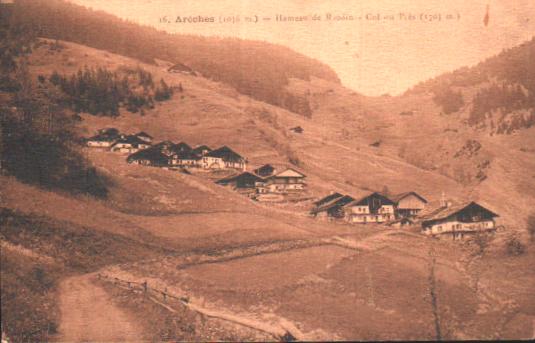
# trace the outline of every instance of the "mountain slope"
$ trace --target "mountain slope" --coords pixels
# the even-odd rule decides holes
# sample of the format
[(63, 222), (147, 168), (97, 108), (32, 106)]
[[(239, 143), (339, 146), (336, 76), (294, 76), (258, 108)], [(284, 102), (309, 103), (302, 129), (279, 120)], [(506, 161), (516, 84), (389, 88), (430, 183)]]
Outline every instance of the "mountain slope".
[[(184, 141), (192, 145), (229, 146), (248, 158), (252, 168), (265, 163), (295, 166), (307, 175), (309, 197), (320, 197), (333, 190), (357, 196), (386, 187), (393, 193), (414, 190), (431, 200), (439, 199), (443, 191), (456, 200), (477, 200), (500, 214), (500, 223), (506, 225), (487, 254), (471, 265), (471, 254), (455, 242), (438, 242), (420, 235), (373, 225), (350, 225), (316, 220), (306, 216), (311, 202), (264, 206), (214, 183), (215, 175), (184, 174), (174, 171), (126, 164), (125, 155), (85, 149), (84, 156), (111, 182), (106, 200), (54, 192), (20, 183), (12, 177), (1, 175), (1, 206), (27, 218), (41, 217), (62, 224), (61, 235), (77, 238), (79, 232), (89, 244), (93, 235), (115, 238), (121, 245), (98, 244), (110, 251), (119, 246), (128, 259), (105, 258), (106, 264), (133, 261), (106, 270), (114, 276), (167, 287), (192, 296), (193, 304), (200, 304), (261, 319), (286, 318), (314, 339), (432, 339), (436, 338), (427, 291), (436, 286), (439, 302), (438, 311), (445, 339), (478, 338), (525, 338), (532, 334), (533, 304), (527, 287), (533, 279), (531, 264), (533, 250), (518, 258), (505, 255), (501, 241), (508, 233), (524, 231), (523, 221), (534, 204), (534, 128), (524, 129), (513, 135), (490, 136), (458, 121), (456, 116), (442, 115), (431, 94), (412, 94), (401, 97), (366, 98), (330, 81), (313, 77), (309, 80), (291, 79), (284, 90), (309, 101), (312, 113), (310, 119), (244, 95), (223, 83), (191, 75), (169, 72), (165, 62), (152, 64), (73, 43), (45, 41), (29, 57), (28, 69), (33, 80), (49, 76), (53, 70), (70, 75), (87, 66), (112, 69), (139, 66), (173, 86), (182, 85), (183, 91), (142, 114), (121, 109), (117, 118), (81, 113), (76, 134), (87, 137), (103, 127), (115, 127), (126, 133), (145, 131), (158, 140)], [(68, 256), (61, 239), (42, 247), (11, 229), (6, 246), (17, 245), (6, 259), (11, 273), (29, 274), (38, 261), (50, 256)], [(436, 274), (430, 258), (431, 252), (437, 253)], [(300, 135), (288, 129), (299, 125), (305, 130)], [(303, 242), (317, 245), (307, 250), (297, 247)], [(22, 254), (39, 256), (23, 264)], [(147, 253), (154, 245), (158, 247), (158, 257)], [(191, 268), (176, 267), (191, 262)], [(16, 279), (9, 287), (17, 290)], [(48, 235), (46, 228), (37, 233)], [(429, 280), (436, 276), (435, 286)]]
[(152, 64), (157, 59), (170, 61), (174, 64), (183, 63), (211, 79), (229, 84), (242, 93), (272, 104), (284, 107), (295, 112), (307, 115), (309, 110), (282, 90), (291, 77), (306, 80), (313, 76), (339, 82), (337, 75), (331, 68), (317, 61), (295, 52), (285, 47), (267, 43), (226, 38), (209, 38), (187, 35), (170, 34), (147, 27), (127, 22), (106, 13), (93, 11), (61, 0), (20, 0), (15, 3), (13, 17), (17, 25), (23, 24), (32, 26), (39, 36), (49, 38), (66, 40), (135, 58)]
[[(79, 134), (87, 136), (100, 128), (110, 126), (125, 132), (146, 131), (160, 140), (186, 141), (190, 145), (206, 144), (212, 147), (228, 145), (248, 158), (254, 166), (264, 163), (287, 164), (296, 163), (308, 176), (311, 195), (318, 196), (333, 190), (358, 195), (369, 190), (382, 190), (386, 185), (392, 193), (414, 190), (432, 199), (439, 199), (443, 191), (450, 198), (480, 200), (502, 214), (503, 221), (523, 231), (522, 220), (529, 215), (529, 204), (534, 202), (535, 193), (530, 187), (532, 175), (523, 171), (532, 170), (533, 162), (532, 153), (527, 149), (533, 141), (532, 128), (524, 130), (513, 136), (489, 136), (459, 122), (455, 116), (440, 114), (440, 107), (435, 104), (431, 94), (409, 94), (399, 97), (363, 97), (335, 83), (316, 78), (306, 81), (291, 78), (286, 90), (298, 96), (307, 96), (312, 108), (312, 117), (308, 119), (279, 108), (244, 96), (224, 84), (189, 75), (169, 73), (164, 66), (141, 64), (135, 60), (74, 44), (63, 42), (65, 49), (51, 54), (47, 46), (40, 47), (32, 56), (30, 69), (34, 75), (46, 74), (54, 70), (67, 74), (75, 73), (82, 66), (114, 68), (139, 65), (154, 75), (155, 79), (163, 78), (172, 86), (183, 85), (184, 93), (160, 104), (143, 116), (122, 110), (119, 117), (113, 118), (84, 115)], [(289, 128), (299, 125), (305, 129), (303, 134), (290, 133)], [(520, 197), (525, 204), (509, 200)], [(369, 145), (375, 142), (380, 142), (378, 147)], [(399, 115), (409, 111), (411, 115)]]
[(434, 93), (433, 100), (442, 107), (442, 113), (458, 115), (459, 119), (465, 121), (468, 125), (493, 134), (506, 134), (535, 125), (535, 37), (529, 41), (493, 56), (475, 66), (459, 69), (414, 86), (407, 94), (413, 94)]

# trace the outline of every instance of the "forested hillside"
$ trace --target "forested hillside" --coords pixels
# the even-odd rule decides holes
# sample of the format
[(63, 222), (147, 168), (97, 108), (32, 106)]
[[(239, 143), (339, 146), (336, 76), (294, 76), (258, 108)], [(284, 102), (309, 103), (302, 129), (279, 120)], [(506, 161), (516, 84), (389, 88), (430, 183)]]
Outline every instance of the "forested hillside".
[(58, 189), (73, 193), (89, 194), (98, 197), (105, 198), (108, 192), (106, 178), (99, 174), (89, 161), (85, 159), (79, 150), (74, 135), (75, 118), (66, 110), (65, 101), (67, 97), (58, 88), (41, 76), (36, 80), (29, 72), (26, 56), (31, 53), (37, 42), (31, 30), (7, 25), (9, 13), (0, 11), (0, 71), (2, 76), (0, 82), (0, 172), (9, 174), (24, 182), (47, 188)]
[(65, 40), (135, 58), (152, 64), (155, 58), (185, 64), (209, 78), (229, 84), (245, 95), (280, 106), (301, 114), (310, 115), (309, 106), (286, 92), (284, 88), (290, 78), (308, 80), (312, 76), (332, 81), (339, 82), (336, 73), (326, 65), (281, 46), (260, 42), (226, 38), (211, 38), (188, 35), (169, 34), (149, 27), (142, 26), (125, 21), (103, 12), (97, 12), (60, 0), (21, 0), (16, 2), (15, 17), (22, 22), (35, 27), (39, 36), (49, 38)]
[(521, 45), (504, 51), (484, 61), (473, 67), (465, 67), (421, 83), (417, 85), (407, 92), (409, 94), (430, 92), (434, 94), (434, 101), (442, 108), (442, 113), (449, 114), (458, 112), (467, 104), (467, 123), (474, 127), (488, 130), (492, 133), (505, 134), (535, 125), (535, 37), (532, 40)]

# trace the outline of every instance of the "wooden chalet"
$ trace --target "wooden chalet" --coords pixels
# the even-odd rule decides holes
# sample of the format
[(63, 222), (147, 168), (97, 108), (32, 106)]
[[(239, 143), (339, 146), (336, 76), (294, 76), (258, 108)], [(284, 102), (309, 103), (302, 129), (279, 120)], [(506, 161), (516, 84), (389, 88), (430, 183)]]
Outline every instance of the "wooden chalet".
[(354, 201), (355, 199), (348, 195), (343, 195), (343, 196), (335, 198), (321, 205), (314, 208), (310, 213), (315, 217), (326, 218), (341, 219), (345, 217), (345, 212), (343, 207), (348, 204)]
[(421, 214), (422, 218), (422, 230), (424, 234), (435, 236), (447, 236), (456, 239), (461, 239), (468, 235), (480, 232), (492, 232), (496, 230), (495, 218), (499, 217), (499, 215), (473, 201), (457, 205), (443, 204), (439, 207), (435, 209), (430, 209)]
[(100, 135), (103, 135), (113, 137), (119, 137), (120, 135), (120, 133), (118, 129), (111, 127), (113, 128), (106, 128), (100, 129), (96, 132)]
[(396, 203), (396, 213), (398, 217), (413, 217), (415, 216), (424, 209), (428, 201), (420, 195), (415, 192), (407, 192), (388, 197)]
[(190, 150), (191, 151), (180, 151), (174, 154), (170, 157), (169, 161), (170, 166), (191, 167), (199, 167), (202, 157), (194, 153)]
[(256, 175), (249, 172), (244, 172), (237, 175), (235, 175), (216, 181), (216, 183), (220, 185), (231, 186), (237, 189), (248, 189), (255, 190), (256, 186), (260, 183), (264, 181), (262, 178)]
[(111, 146), (110, 150), (114, 152), (127, 153), (131, 154), (141, 150), (146, 149), (150, 147), (150, 143), (145, 142), (145, 141), (138, 138), (134, 135), (130, 135), (128, 136), (124, 136), (120, 138)]
[(271, 176), (276, 172), (276, 168), (269, 164), (266, 164), (254, 170), (252, 172), (261, 177), (266, 177)]
[(172, 148), (172, 150), (177, 153), (184, 152), (191, 152), (193, 149), (188, 144), (184, 142), (179, 142), (181, 143), (175, 144)]
[(383, 195), (377, 192), (375, 192), (357, 200), (356, 200), (344, 206), (346, 219), (349, 223), (382, 223), (395, 220), (395, 202)]
[(176, 153), (175, 148), (174, 150), (175, 145), (176, 144), (171, 141), (167, 140), (156, 144), (152, 146), (161, 152), (161, 153), (169, 158), (174, 154)]
[(313, 205), (316, 207), (322, 206), (322, 205), (332, 201), (338, 198), (343, 197), (343, 194), (336, 192), (334, 192), (314, 202)]
[(97, 131), (97, 135), (90, 137), (85, 140), (87, 146), (95, 148), (107, 148), (105, 149), (111, 148), (116, 141), (121, 138), (119, 131), (115, 128), (104, 128), (106, 129), (101, 129)]
[(168, 157), (164, 154), (157, 148), (153, 146), (147, 149), (139, 151), (128, 156), (127, 162), (131, 164), (137, 164), (146, 166), (163, 167), (168, 166)]
[(113, 137), (105, 135), (99, 134), (97, 135), (96, 135), (86, 139), (85, 142), (88, 147), (95, 148), (100, 148), (107, 149), (111, 148), (114, 143), (118, 140), (118, 137)]
[(240, 155), (228, 147), (224, 146), (209, 152), (202, 157), (201, 164), (203, 168), (208, 169), (236, 169), (245, 170), (247, 161)]
[(305, 189), (306, 185), (305, 181), (306, 175), (292, 168), (288, 168), (283, 171), (269, 177), (265, 179), (264, 183), (258, 187), (259, 193), (284, 193), (296, 191), (301, 191)]

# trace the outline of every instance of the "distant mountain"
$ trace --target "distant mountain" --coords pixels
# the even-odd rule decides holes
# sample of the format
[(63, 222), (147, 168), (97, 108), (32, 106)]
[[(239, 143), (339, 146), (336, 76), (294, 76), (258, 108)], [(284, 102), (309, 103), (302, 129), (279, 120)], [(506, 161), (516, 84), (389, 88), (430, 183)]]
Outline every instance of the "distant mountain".
[(290, 78), (309, 80), (312, 76), (339, 83), (338, 75), (326, 65), (282, 46), (261, 42), (227, 38), (212, 38), (189, 35), (170, 34), (150, 27), (137, 25), (100, 11), (96, 12), (86, 8), (60, 0), (18, 0), (14, 7), (14, 20), (34, 27), (37, 35), (48, 38), (65, 40), (135, 58), (148, 63), (154, 63), (155, 59), (166, 60), (175, 63), (182, 63), (211, 79), (229, 84), (241, 93), (304, 115), (310, 115), (310, 108), (284, 90)]
[(465, 67), (421, 83), (409, 90), (406, 94), (433, 93), (435, 102), (442, 107), (442, 113), (449, 114), (463, 111), (466, 115), (466, 121), (470, 126), (498, 134), (505, 134), (535, 125), (535, 37), (529, 41), (516, 47), (503, 51), (499, 54), (484, 61), (473, 67)]

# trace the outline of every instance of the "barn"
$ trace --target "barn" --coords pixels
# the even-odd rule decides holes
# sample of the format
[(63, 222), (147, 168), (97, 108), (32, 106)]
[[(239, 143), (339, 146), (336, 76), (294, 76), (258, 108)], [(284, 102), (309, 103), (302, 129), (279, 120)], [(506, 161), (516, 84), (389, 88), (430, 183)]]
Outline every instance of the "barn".
[(310, 213), (315, 217), (336, 219), (341, 219), (345, 217), (345, 213), (343, 207), (356, 199), (348, 195), (343, 195), (343, 196), (335, 198), (328, 202), (314, 208)]
[(264, 180), (258, 176), (249, 172), (244, 172), (237, 175), (235, 175), (216, 181), (216, 183), (222, 185), (227, 186), (231, 186), (238, 189), (252, 189), (254, 190), (259, 182), (263, 182)]

